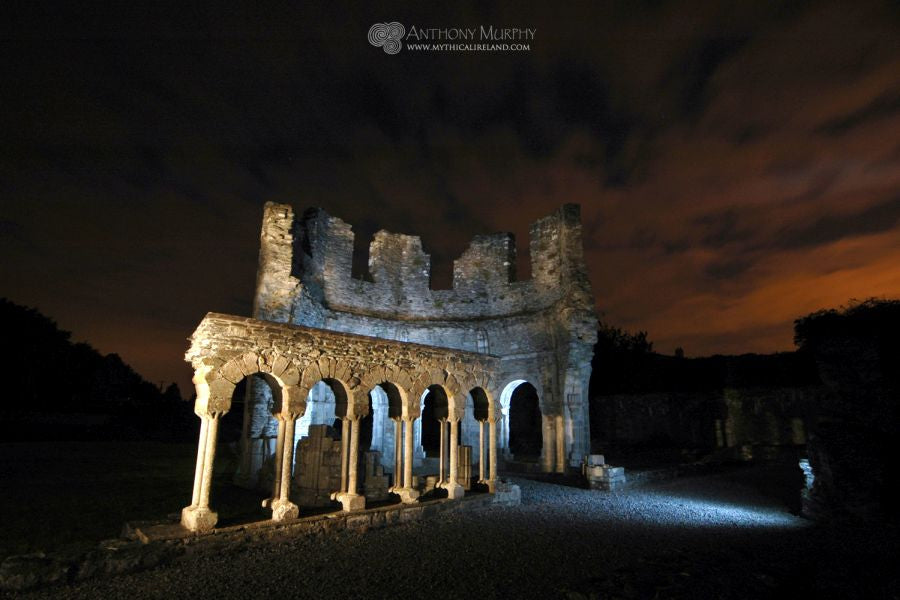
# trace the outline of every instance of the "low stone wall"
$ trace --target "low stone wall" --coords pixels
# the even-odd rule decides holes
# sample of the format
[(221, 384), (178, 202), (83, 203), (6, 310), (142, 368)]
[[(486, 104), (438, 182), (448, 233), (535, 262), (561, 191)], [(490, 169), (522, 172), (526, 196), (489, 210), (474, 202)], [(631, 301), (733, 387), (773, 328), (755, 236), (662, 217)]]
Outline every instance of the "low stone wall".
[(807, 425), (811, 408), (822, 402), (829, 392), (822, 386), (792, 387), (727, 388), (705, 392), (669, 392), (638, 394), (620, 394), (594, 397), (591, 407), (592, 429), (598, 449), (629, 447), (669, 447), (702, 449), (707, 451), (732, 449), (736, 458), (765, 458), (766, 453), (773, 454), (778, 449), (800, 449), (807, 441)]
[(126, 524), (121, 539), (106, 540), (90, 551), (73, 554), (58, 553), (54, 554), (35, 553), (8, 557), (0, 566), (0, 590), (20, 591), (48, 585), (69, 583), (100, 576), (107, 576), (143, 570), (183, 558), (238, 549), (253, 543), (285, 540), (305, 535), (330, 534), (344, 530), (364, 531), (429, 518), (444, 512), (466, 512), (498, 506), (515, 506), (521, 503), (520, 487), (499, 480), (495, 494), (475, 494), (456, 500), (440, 499), (412, 504), (400, 504), (354, 512), (338, 512), (280, 522), (264, 521), (215, 529), (206, 533), (190, 533), (177, 522), (134, 522)]

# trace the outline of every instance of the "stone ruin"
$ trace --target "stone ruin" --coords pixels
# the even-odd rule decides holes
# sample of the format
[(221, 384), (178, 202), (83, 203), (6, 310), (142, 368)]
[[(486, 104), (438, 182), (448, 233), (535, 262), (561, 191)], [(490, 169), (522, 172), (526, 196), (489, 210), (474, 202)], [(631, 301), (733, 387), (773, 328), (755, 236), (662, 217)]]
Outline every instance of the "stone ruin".
[[(368, 265), (372, 281), (352, 277), (354, 235), (350, 225), (318, 208), (297, 216), (289, 205), (267, 203), (264, 212), (253, 318), (208, 313), (194, 332), (185, 358), (193, 367), (201, 427), (192, 503), (182, 511), (182, 525), (194, 531), (212, 530), (218, 518), (208, 504), (219, 420), (231, 409), (235, 386), (248, 377), (237, 484), (272, 491), (266, 503), (276, 521), (297, 517), (300, 505), (323, 503), (323, 489), (348, 512), (365, 508), (365, 490), (393, 481), (389, 491), (405, 503), (417, 502), (429, 479), (452, 499), (462, 497), (473, 483), (492, 493), (499, 492), (498, 466), (514, 461), (530, 463), (535, 470), (560, 473), (579, 469), (590, 449), (588, 386), (597, 327), (594, 301), (584, 264), (579, 206), (569, 204), (533, 224), (530, 231), (531, 280), (515, 280), (515, 241), (510, 233), (477, 236), (454, 265), (452, 290), (430, 289), (431, 264), (419, 237), (378, 231), (370, 245)], [(326, 426), (340, 426), (339, 440), (326, 436)], [(360, 438), (367, 439), (369, 454), (362, 461)]]

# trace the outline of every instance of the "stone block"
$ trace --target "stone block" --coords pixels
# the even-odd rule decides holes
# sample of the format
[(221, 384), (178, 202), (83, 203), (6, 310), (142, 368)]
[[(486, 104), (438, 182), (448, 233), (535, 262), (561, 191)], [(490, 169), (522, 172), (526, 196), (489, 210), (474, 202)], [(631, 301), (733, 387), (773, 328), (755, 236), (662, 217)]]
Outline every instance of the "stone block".
[(218, 514), (207, 508), (201, 508), (193, 506), (189, 506), (182, 509), (181, 521), (182, 525), (190, 531), (199, 532), (203, 532), (212, 530), (217, 522)]
[(493, 494), (493, 504), (504, 506), (517, 506), (521, 504), (521, 488), (517, 485), (501, 480), (495, 482)]
[(335, 495), (335, 499), (341, 503), (342, 507), (345, 512), (350, 512), (362, 510), (365, 508), (365, 496), (359, 494), (341, 493)]
[(590, 489), (610, 491), (624, 487), (626, 483), (625, 471), (623, 467), (614, 467), (607, 465), (602, 466), (596, 466), (586, 467), (586, 473)]
[(298, 506), (287, 500), (278, 499), (272, 503), (272, 521), (283, 521), (291, 519), (296, 519), (299, 515), (299, 510)]

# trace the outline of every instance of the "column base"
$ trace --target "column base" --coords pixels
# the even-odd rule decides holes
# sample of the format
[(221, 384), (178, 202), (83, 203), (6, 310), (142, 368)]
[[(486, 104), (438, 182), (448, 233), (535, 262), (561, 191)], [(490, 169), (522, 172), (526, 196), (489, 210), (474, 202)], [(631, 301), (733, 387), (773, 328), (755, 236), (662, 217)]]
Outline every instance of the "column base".
[(281, 521), (298, 518), (299, 514), (299, 509), (297, 505), (287, 500), (282, 500), (280, 499), (270, 503), (272, 510), (272, 521)]
[(398, 488), (393, 491), (399, 495), (402, 503), (408, 504), (417, 502), (420, 495), (420, 491), (412, 488)]
[(192, 532), (202, 532), (211, 531), (217, 523), (218, 515), (208, 508), (202, 508), (195, 506), (188, 506), (182, 509), (181, 525)]
[(342, 504), (343, 511), (348, 512), (356, 511), (365, 509), (366, 500), (365, 495), (345, 493), (339, 493), (333, 497)]
[(455, 482), (451, 483), (449, 482), (445, 482), (440, 486), (447, 491), (449, 499), (458, 499), (464, 497), (465, 493), (465, 490), (461, 484)]
[(496, 489), (496, 480), (492, 480), (488, 479), (490, 480), (484, 480), (482, 483), (487, 486), (487, 489), (489, 493), (495, 493)]

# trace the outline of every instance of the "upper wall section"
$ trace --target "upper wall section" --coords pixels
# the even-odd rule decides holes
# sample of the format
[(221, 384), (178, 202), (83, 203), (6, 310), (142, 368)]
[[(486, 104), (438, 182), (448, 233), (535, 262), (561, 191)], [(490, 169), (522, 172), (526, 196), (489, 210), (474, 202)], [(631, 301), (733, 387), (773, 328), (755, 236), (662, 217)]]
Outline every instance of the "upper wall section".
[(457, 320), (501, 317), (541, 311), (561, 301), (573, 309), (594, 312), (594, 303), (584, 263), (579, 205), (564, 205), (554, 213), (535, 222), (530, 229), (532, 280), (515, 282), (515, 245), (513, 235), (506, 233), (477, 236), (460, 258), (454, 261), (452, 290), (430, 290), (430, 256), (424, 252), (420, 237), (379, 231), (370, 245), (369, 268), (373, 282), (351, 278), (354, 235), (350, 225), (318, 208), (308, 209), (297, 219), (290, 205), (270, 203), (265, 204), (254, 317), (275, 321), (293, 321), (297, 313), (307, 314), (315, 308), (399, 320)]

